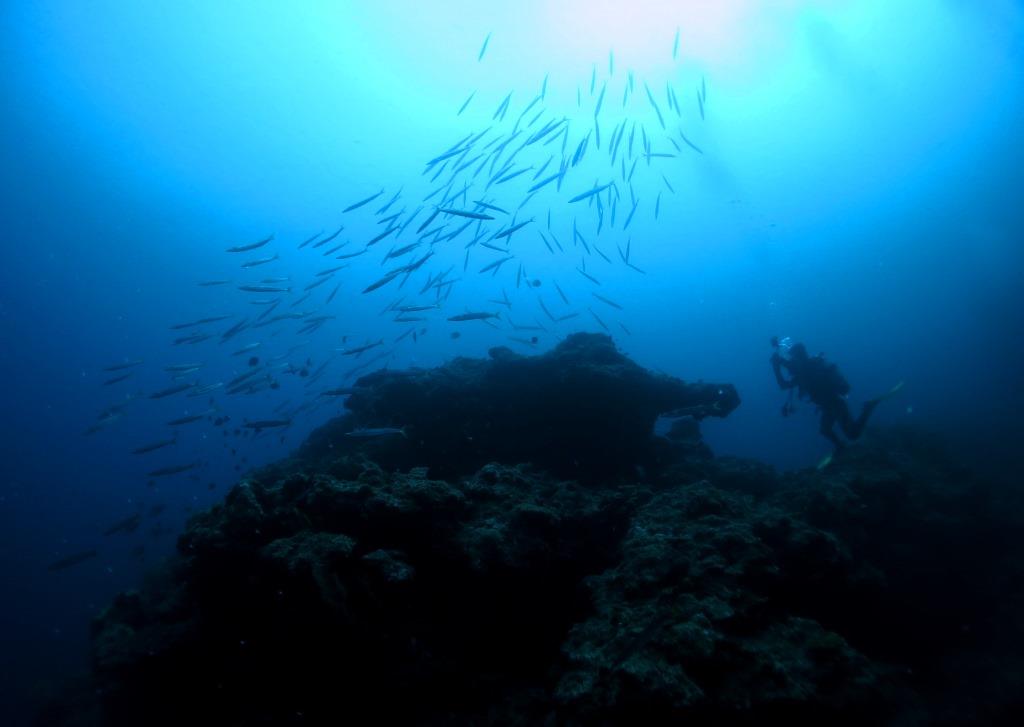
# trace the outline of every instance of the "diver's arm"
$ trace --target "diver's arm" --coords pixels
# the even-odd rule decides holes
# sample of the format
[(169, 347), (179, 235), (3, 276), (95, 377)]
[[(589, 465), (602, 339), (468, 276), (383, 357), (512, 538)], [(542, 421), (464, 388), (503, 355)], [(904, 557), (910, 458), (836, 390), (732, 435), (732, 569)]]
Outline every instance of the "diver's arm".
[(785, 379), (782, 372), (782, 367), (788, 363), (777, 353), (774, 353), (771, 358), (771, 362), (774, 374), (776, 378), (779, 387), (784, 390), (793, 388), (796, 385), (794, 381)]

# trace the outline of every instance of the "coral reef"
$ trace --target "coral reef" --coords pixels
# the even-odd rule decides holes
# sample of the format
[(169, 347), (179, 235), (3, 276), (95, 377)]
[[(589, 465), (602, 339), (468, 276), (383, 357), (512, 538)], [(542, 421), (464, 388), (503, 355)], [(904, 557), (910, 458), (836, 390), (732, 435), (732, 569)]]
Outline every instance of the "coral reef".
[[(1022, 564), (1017, 509), (950, 461), (939, 444), (912, 432), (877, 433), (845, 452), (826, 470), (779, 474), (759, 463), (710, 456), (689, 419), (671, 438), (653, 437), (650, 426), (661, 411), (723, 415), (739, 401), (731, 387), (692, 385), (647, 373), (617, 353), (606, 338), (573, 337), (549, 355), (529, 359), (495, 351), (489, 361), (458, 360), (435, 371), (377, 373), (361, 380), (349, 416), (327, 424), (293, 458), (251, 474), (231, 489), (223, 503), (193, 518), (178, 542), (179, 557), (140, 591), (120, 595), (94, 624), (94, 712), (108, 725), (339, 724), (371, 711), (375, 722), (418, 724), (991, 724), (1020, 718)], [(409, 426), (409, 438), (352, 439), (343, 432), (368, 426)]]

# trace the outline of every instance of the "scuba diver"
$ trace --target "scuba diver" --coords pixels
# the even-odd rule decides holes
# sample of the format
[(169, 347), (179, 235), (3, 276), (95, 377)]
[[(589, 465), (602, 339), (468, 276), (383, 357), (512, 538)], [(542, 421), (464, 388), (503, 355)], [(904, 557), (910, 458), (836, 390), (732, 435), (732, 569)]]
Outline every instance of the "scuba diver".
[[(855, 420), (850, 412), (846, 399), (850, 386), (835, 364), (827, 362), (822, 355), (810, 357), (804, 345), (799, 343), (789, 345), (788, 337), (781, 342), (775, 336), (772, 340), (772, 346), (776, 349), (771, 358), (771, 363), (779, 387), (791, 393), (782, 411), (784, 417), (793, 412), (792, 393), (796, 389), (800, 396), (810, 399), (818, 408), (821, 413), (820, 431), (834, 446), (836, 451), (841, 451), (846, 445), (835, 433), (834, 426), (838, 423), (846, 438), (851, 441), (858, 439), (873, 411), (881, 401), (897, 393), (903, 386), (902, 382), (885, 394), (865, 402), (859, 415)], [(789, 357), (785, 359), (780, 353), (780, 349), (788, 349)], [(783, 368), (789, 373), (789, 380), (783, 374)]]

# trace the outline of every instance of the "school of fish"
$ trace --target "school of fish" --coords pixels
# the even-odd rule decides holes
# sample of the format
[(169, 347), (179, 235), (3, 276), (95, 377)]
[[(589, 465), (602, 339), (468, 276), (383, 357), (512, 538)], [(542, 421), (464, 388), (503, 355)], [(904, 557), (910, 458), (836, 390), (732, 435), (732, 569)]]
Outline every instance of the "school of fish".
[[(457, 340), (465, 326), (488, 325), (503, 332), (510, 342), (529, 349), (591, 320), (608, 333), (631, 333), (618, 318), (629, 306), (604, 280), (604, 272), (617, 267), (616, 281), (649, 273), (634, 251), (630, 229), (641, 215), (657, 220), (664, 195), (675, 195), (685, 170), (679, 159), (704, 153), (698, 143), (707, 107), (707, 87), (703, 78), (687, 94), (668, 83), (658, 91), (629, 71), (616, 75), (614, 54), (609, 53), (606, 73), (595, 64), (588, 81), (576, 87), (573, 115), (548, 110), (548, 75), (535, 93), (508, 92), (476, 118), (487, 119), (483, 128), (469, 129), (445, 145), (402, 185), (374, 185), (346, 204), (319, 232), (288, 241), (272, 235), (224, 246), (224, 256), (237, 259), (238, 277), (202, 280), (191, 283), (219, 297), (209, 315), (169, 323), (169, 355), (162, 363), (130, 357), (104, 367), (102, 387), (131, 389), (135, 373), (156, 365), (169, 377), (165, 385), (148, 392), (130, 391), (102, 410), (85, 431), (92, 435), (114, 425), (135, 402), (165, 399), (196, 402), (166, 422), (168, 436), (139, 443), (128, 452), (139, 459), (177, 447), (178, 431), (207, 423), (238, 436), (271, 438), (348, 394), (359, 375), (387, 366), (401, 346), (413, 346), (431, 330)], [(353, 296), (380, 299), (379, 334), (363, 341), (334, 331)], [(298, 378), (307, 396), (274, 401), (262, 418), (235, 422), (229, 414), (234, 398), (274, 393), (286, 375)], [(196, 472), (205, 465), (194, 452), (174, 463), (145, 471), (150, 480)], [(453, 128), (470, 107), (485, 104), (484, 93), (473, 90), (453, 112)], [(401, 428), (383, 426), (352, 432), (356, 440), (405, 434)], [(132, 531), (139, 523), (136, 514), (107, 528), (107, 534)], [(461, 286), (478, 291), (483, 280), (493, 294), (459, 301)], [(52, 563), (55, 570), (89, 559), (94, 549)], [(288, 272), (288, 262), (302, 257), (301, 270), (316, 269), (300, 277)], [(483, 63), (493, 36), (486, 36), (476, 60)], [(233, 376), (204, 376), (206, 370), (234, 370)], [(680, 39), (677, 31), (671, 54), (677, 60)]]

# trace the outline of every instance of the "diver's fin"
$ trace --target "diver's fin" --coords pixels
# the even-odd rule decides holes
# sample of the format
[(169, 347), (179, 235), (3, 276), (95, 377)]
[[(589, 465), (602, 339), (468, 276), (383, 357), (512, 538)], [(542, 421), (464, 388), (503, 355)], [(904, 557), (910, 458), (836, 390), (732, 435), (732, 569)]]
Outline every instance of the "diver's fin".
[(898, 394), (904, 387), (905, 381), (901, 381), (888, 391), (870, 401), (876, 404), (879, 403)]
[(816, 469), (819, 471), (823, 470), (830, 465), (833, 459), (833, 453), (829, 453), (817, 464)]

